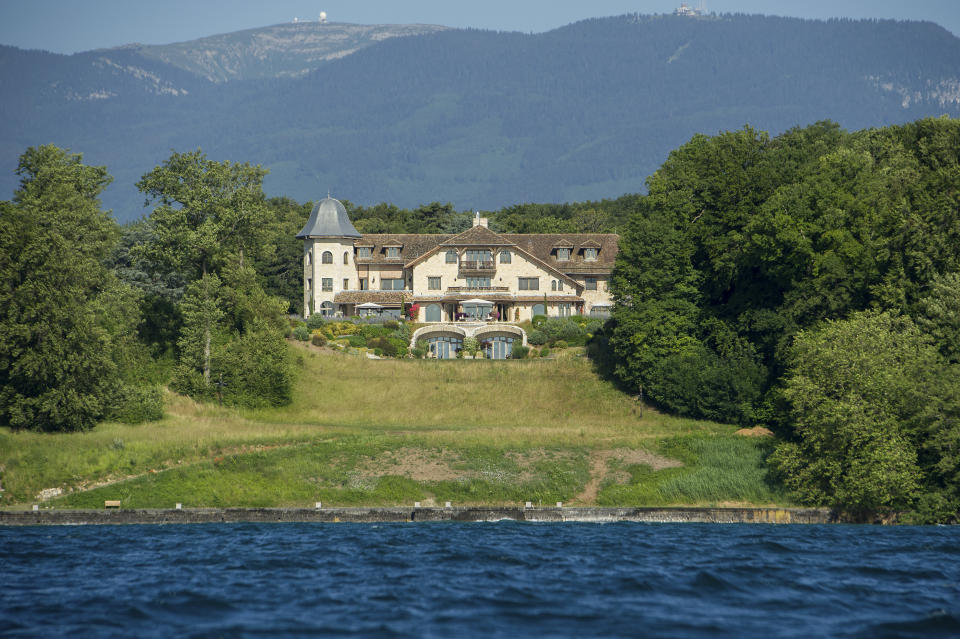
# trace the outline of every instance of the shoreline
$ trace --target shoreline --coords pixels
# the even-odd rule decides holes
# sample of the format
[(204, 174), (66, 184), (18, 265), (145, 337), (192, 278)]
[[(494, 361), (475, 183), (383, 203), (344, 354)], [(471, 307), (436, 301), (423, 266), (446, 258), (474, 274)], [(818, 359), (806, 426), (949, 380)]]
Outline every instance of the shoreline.
[(699, 507), (505, 507), (491, 507), (412, 508), (408, 507), (354, 508), (207, 508), (161, 509), (45, 510), (13, 511), (0, 509), (0, 526), (89, 525), (238, 523), (386, 523), (447, 521), (462, 522), (493, 522), (497, 521), (606, 523), (610, 522), (808, 524), (841, 523), (835, 511), (823, 508), (721, 508)]

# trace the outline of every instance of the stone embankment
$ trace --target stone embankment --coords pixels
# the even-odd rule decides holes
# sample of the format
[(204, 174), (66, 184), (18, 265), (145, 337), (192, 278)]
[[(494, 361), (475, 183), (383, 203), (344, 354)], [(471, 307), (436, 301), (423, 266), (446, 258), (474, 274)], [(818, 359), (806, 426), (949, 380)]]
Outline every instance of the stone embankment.
[(532, 522), (617, 522), (622, 521), (660, 523), (743, 523), (810, 524), (837, 523), (837, 516), (828, 509), (770, 508), (688, 508), (506, 507), (394, 508), (316, 508), (136, 509), (0, 511), (0, 525), (185, 524), (192, 523), (291, 522), (352, 522), (356, 523), (444, 521), (475, 522), (509, 520)]

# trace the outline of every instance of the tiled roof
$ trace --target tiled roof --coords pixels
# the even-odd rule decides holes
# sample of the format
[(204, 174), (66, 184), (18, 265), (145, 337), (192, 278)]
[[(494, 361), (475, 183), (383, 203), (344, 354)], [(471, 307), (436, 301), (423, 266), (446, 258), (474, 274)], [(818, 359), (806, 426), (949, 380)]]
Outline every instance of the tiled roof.
[[(606, 273), (612, 270), (618, 250), (619, 235), (614, 234), (501, 234), (503, 238), (507, 239), (544, 262), (565, 273)], [(566, 246), (558, 242), (567, 242), (572, 249), (569, 260), (558, 262), (553, 254), (553, 249), (557, 246)], [(596, 261), (585, 261), (582, 248), (598, 248), (598, 255)]]
[(388, 246), (393, 247), (402, 246), (400, 260), (405, 263), (414, 260), (437, 246), (443, 241), (453, 236), (446, 234), (365, 234), (353, 244), (358, 247), (372, 247), (372, 258), (361, 263), (368, 264), (387, 263), (396, 264), (396, 260), (387, 261), (383, 248)]
[[(373, 247), (372, 258), (360, 262), (366, 264), (397, 264), (394, 260), (387, 261), (383, 248), (387, 246), (402, 246), (400, 258), (407, 268), (411, 266), (429, 253), (457, 246), (514, 246), (539, 260), (549, 267), (566, 274), (605, 274), (612, 270), (618, 249), (619, 236), (615, 234), (498, 234), (482, 226), (476, 226), (458, 235), (440, 234), (365, 234), (355, 242), (355, 246)], [(558, 246), (572, 248), (569, 260), (558, 262), (553, 250)], [(584, 261), (583, 248), (598, 248), (597, 260), (593, 261)]]
[(495, 233), (483, 225), (474, 226), (467, 230), (442, 242), (443, 246), (504, 246), (513, 244), (509, 240), (505, 240), (505, 236)]

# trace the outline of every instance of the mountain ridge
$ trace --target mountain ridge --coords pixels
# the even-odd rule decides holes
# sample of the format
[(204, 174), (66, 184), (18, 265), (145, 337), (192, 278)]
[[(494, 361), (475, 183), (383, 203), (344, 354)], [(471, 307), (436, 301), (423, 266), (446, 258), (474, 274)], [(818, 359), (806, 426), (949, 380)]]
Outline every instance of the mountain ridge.
[[(52, 142), (86, 153), (87, 162), (106, 164), (117, 181), (104, 198), (122, 220), (140, 216), (142, 200), (131, 185), (171, 152), (201, 147), (214, 158), (259, 163), (272, 170), (265, 183), (268, 193), (309, 201), (328, 189), (361, 205), (387, 201), (406, 207), (440, 199), (464, 208), (490, 209), (519, 202), (589, 200), (643, 191), (645, 180), (672, 150), (695, 134), (752, 126), (774, 133), (827, 118), (851, 129), (895, 124), (933, 115), (960, 116), (960, 40), (935, 23), (849, 20), (824, 21), (732, 15), (698, 18), (628, 15), (586, 20), (538, 34), (443, 28), (423, 34), (372, 41), (349, 54), (320, 61), (305, 73), (291, 77), (270, 63), (241, 65), (229, 81), (218, 81), (129, 47), (56, 58), (0, 46), (0, 87), (8, 88), (0, 99), (0, 155), (11, 169), (26, 146)], [(0, 173), (0, 189), (13, 192), (15, 176)], [(303, 69), (300, 58), (289, 64)]]

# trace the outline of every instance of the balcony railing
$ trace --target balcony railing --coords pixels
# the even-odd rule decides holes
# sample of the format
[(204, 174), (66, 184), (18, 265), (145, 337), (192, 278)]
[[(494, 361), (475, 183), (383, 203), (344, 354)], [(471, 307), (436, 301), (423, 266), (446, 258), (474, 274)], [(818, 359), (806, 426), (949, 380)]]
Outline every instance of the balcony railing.
[(505, 286), (454, 286), (446, 288), (449, 293), (470, 292), (509, 292), (509, 287)]
[(459, 266), (460, 270), (471, 270), (475, 271), (482, 270), (495, 270), (495, 262), (492, 260), (487, 261), (487, 260), (480, 261), (474, 260), (461, 260)]

